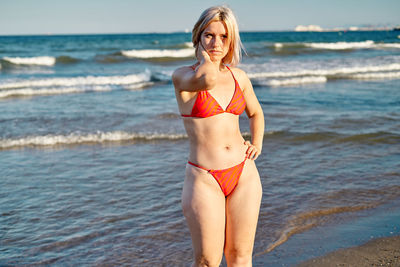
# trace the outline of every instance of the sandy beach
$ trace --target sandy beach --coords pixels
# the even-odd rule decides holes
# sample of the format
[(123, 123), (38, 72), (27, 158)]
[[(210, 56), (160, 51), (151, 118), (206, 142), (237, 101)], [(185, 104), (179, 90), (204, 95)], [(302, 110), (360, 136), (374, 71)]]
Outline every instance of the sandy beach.
[(400, 266), (400, 236), (395, 236), (393, 237), (386, 237), (372, 240), (360, 246), (337, 250), (324, 256), (309, 260), (297, 265), (299, 267), (311, 267), (322, 266), (326, 267), (335, 266)]

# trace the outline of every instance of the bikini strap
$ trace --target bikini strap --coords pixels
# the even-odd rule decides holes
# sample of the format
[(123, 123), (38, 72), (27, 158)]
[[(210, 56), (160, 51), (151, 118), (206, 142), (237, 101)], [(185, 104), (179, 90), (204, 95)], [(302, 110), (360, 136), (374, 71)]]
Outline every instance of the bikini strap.
[(204, 170), (208, 172), (212, 170), (209, 170), (201, 166), (196, 164), (189, 161), (188, 160), (188, 164), (192, 165), (196, 167)]
[(194, 66), (198, 64), (196, 62), (195, 64), (190, 66), (191, 69), (195, 71), (196, 67)]
[(231, 69), (226, 65), (225, 65), (229, 71), (230, 71), (233, 78), (235, 82), (236, 84), (237, 82), (237, 81)]

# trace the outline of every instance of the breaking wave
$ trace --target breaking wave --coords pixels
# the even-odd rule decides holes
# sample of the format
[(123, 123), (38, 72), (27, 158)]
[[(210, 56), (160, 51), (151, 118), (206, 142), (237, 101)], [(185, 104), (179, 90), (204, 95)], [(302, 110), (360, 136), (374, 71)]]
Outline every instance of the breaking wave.
[[(0, 139), (0, 150), (25, 147), (47, 147), (65, 145), (96, 144), (115, 142), (143, 142), (166, 141), (173, 141), (187, 138), (187, 135), (183, 133), (147, 133), (118, 131), (108, 132), (96, 131), (98, 132), (84, 134), (75, 132), (65, 135), (57, 135), (51, 134), (45, 135)], [(400, 141), (400, 136), (392, 133), (381, 132), (366, 134), (347, 135), (325, 132), (305, 133), (287, 132), (282, 130), (277, 132), (265, 132), (265, 138), (269, 139), (282, 138), (290, 142), (331, 142), (336, 144), (345, 143), (373, 143), (396, 144)], [(250, 132), (244, 132), (242, 137), (250, 138)], [(173, 118), (180, 119), (179, 115)]]
[(56, 61), (56, 57), (44, 56), (41, 56), (37, 57), (4, 57), (1, 59), (9, 63), (17, 65), (32, 65), (47, 66), (51, 66), (55, 65)]
[(41, 87), (64, 86), (73, 86), (96, 85), (126, 85), (147, 82), (149, 82), (151, 78), (151, 75), (149, 71), (145, 71), (147, 72), (137, 74), (133, 74), (124, 76), (85, 76), (81, 77), (61, 78), (36, 79), (28, 80), (22, 80), (6, 82), (0, 85), (0, 89), (10, 89), (32, 87)]
[(78, 133), (73, 133), (66, 135), (53, 135), (29, 136), (21, 138), (9, 139), (0, 139), (0, 149), (4, 150), (13, 148), (32, 147), (49, 147), (65, 145), (97, 144), (112, 142), (146, 142), (168, 140), (178, 140), (188, 137), (184, 134), (151, 133), (139, 133), (119, 131), (109, 132), (100, 132), (84, 134)]
[(66, 94), (92, 92), (110, 91), (117, 86), (123, 87), (121, 89), (135, 90), (150, 86), (154, 84), (150, 72), (148, 71), (142, 73), (123, 76), (93, 76), (64, 78), (58, 78), (38, 79), (10, 81), (0, 84), (0, 98), (33, 96)]
[(349, 78), (354, 79), (367, 80), (374, 79), (393, 79), (400, 78), (400, 71), (398, 72), (378, 72), (372, 73), (358, 74), (350, 75)]
[(90, 89), (69, 87), (65, 88), (57, 88), (35, 89), (17, 89), (0, 91), (0, 99), (4, 98), (13, 97), (35, 96), (44, 95), (49, 95), (68, 94), (79, 93), (92, 92), (96, 92), (109, 91), (112, 89), (109, 87), (94, 87)]
[(377, 49), (396, 48), (400, 48), (400, 43), (377, 43), (371, 40), (365, 40), (367, 41), (355, 42), (329, 42), (297, 43), (274, 43), (273, 48), (277, 50), (289, 48), (287, 49), (301, 49), (308, 48), (322, 50), (334, 50), (338, 51), (343, 50), (368, 49)]
[(154, 58), (184, 58), (193, 57), (194, 55), (194, 49), (192, 48), (187, 48), (183, 49), (172, 50), (166, 49), (156, 49), (134, 50), (125, 50), (121, 51), (121, 55), (131, 58), (149, 59)]
[(360, 66), (329, 69), (301, 70), (302, 71), (285, 72), (284, 71), (274, 72), (248, 73), (249, 78), (264, 81), (260, 83), (272, 86), (280, 86), (301, 84), (308, 83), (324, 83), (329, 80), (344, 79), (393, 79), (400, 78), (400, 64), (398, 63), (384, 65), (359, 67)]
[(295, 85), (313, 83), (325, 83), (327, 82), (327, 78), (323, 76), (307, 76), (309, 77), (305, 77), (286, 79), (280, 79), (282, 80), (273, 79), (266, 82), (267, 85), (272, 86), (280, 86)]
[(340, 50), (359, 49), (374, 48), (375, 46), (374, 42), (370, 40), (366, 40), (368, 41), (358, 42), (345, 42), (325, 43), (305, 43), (305, 46), (308, 47), (319, 49), (336, 50)]

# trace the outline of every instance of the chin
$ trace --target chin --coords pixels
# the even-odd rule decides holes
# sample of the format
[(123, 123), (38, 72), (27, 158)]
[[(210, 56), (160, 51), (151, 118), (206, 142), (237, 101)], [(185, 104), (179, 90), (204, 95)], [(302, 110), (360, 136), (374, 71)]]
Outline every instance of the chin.
[(213, 61), (223, 61), (221, 60), (225, 57), (222, 55), (210, 55), (210, 59)]

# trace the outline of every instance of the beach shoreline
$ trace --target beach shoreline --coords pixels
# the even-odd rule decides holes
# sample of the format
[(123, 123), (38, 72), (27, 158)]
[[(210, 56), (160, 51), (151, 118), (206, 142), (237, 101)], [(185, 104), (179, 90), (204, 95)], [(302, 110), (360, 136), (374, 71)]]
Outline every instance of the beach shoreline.
[(386, 237), (374, 239), (359, 246), (336, 250), (323, 256), (308, 260), (297, 265), (299, 267), (311, 267), (324, 266), (328, 267), (333, 266), (400, 266), (400, 236), (393, 236), (391, 237)]
[[(374, 208), (355, 212), (344, 217), (340, 215), (336, 215), (335, 223), (331, 223), (315, 227), (303, 232), (295, 234), (282, 244), (270, 252), (265, 254), (259, 255), (254, 258), (254, 266), (296, 266), (300, 264), (300, 266), (370, 266), (369, 264), (361, 265), (363, 258), (358, 254), (360, 264), (346, 263), (342, 265), (338, 262), (335, 262), (336, 256), (329, 256), (326, 262), (330, 261), (333, 265), (327, 265), (321, 261), (333, 253), (344, 250), (352, 249), (357, 251), (357, 249), (376, 240), (383, 240), (369, 245), (371, 253), (369, 261), (378, 260), (389, 262), (389, 258), (393, 263), (397, 259), (395, 251), (396, 246), (392, 246), (385, 240), (393, 238), (398, 240), (392, 241), (400, 248), (398, 244), (400, 237), (399, 225), (400, 215), (400, 199), (393, 199), (392, 201)], [(384, 254), (383, 258), (378, 251), (380, 245), (390, 254)], [(338, 256), (338, 260), (346, 259)]]

